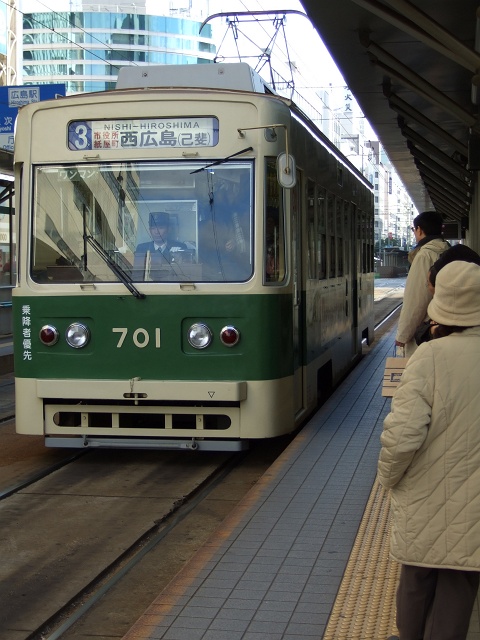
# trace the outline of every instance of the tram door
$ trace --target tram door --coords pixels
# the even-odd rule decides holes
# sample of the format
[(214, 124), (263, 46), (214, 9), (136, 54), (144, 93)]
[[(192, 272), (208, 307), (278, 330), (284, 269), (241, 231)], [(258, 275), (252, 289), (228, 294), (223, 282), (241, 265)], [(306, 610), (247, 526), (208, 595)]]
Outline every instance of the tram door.
[(302, 284), (302, 251), (301, 242), (302, 242), (300, 206), (301, 182), (298, 170), (296, 185), (291, 191), (292, 259), (292, 270), (294, 290), (293, 295), (293, 346), (294, 368), (294, 408), (296, 413), (300, 412), (303, 407), (303, 361), (302, 352), (303, 337)]

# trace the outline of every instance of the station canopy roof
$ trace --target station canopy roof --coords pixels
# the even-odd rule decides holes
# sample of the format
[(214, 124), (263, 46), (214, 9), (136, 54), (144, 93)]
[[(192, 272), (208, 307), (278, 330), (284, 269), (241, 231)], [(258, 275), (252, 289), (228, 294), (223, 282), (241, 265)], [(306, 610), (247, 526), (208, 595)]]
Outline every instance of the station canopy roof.
[(461, 221), (469, 215), (475, 172), (480, 169), (480, 127), (477, 115), (480, 102), (480, 55), (475, 47), (480, 49), (479, 4), (470, 0), (416, 0), (414, 4), (405, 0), (336, 0), (332, 2), (302, 0), (302, 5), (329, 51), (366, 117), (375, 131), (418, 210), (435, 209), (444, 215), (444, 220)]

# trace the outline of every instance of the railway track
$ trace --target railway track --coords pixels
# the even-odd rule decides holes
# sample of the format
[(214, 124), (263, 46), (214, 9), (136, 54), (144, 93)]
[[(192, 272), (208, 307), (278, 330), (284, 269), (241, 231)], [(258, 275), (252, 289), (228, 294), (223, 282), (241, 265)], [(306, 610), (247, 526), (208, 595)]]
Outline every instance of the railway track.
[(126, 549), (97, 575), (82, 589), (48, 619), (27, 636), (27, 640), (52, 640), (63, 637), (66, 632), (91, 609), (97, 605), (107, 592), (116, 586), (131, 571), (139, 567), (144, 559), (151, 561), (153, 551), (159, 545), (182, 524), (185, 520), (232, 472), (241, 462), (245, 454), (240, 453), (229, 456), (222, 460), (217, 461), (210, 475), (204, 474), (196, 477), (194, 483), (200, 482), (199, 486), (191, 488), (187, 495), (175, 499), (159, 518)]
[(14, 380), (13, 373), (0, 375), (0, 397), (3, 399), (0, 407), (0, 428), (3, 423), (8, 422), (14, 418), (15, 411), (14, 394)]
[[(0, 506), (0, 526), (2, 530), (2, 581), (4, 585), (0, 615), (0, 637), (10, 640), (50, 640), (69, 637), (65, 633), (108, 595), (112, 607), (112, 591), (121, 590), (124, 605), (118, 606), (115, 597), (110, 615), (113, 626), (127, 629), (158, 591), (205, 540), (287, 444), (279, 441), (272, 446), (260, 445), (247, 452), (234, 454), (214, 453), (200, 456), (183, 452), (93, 452), (74, 461), (10, 495)], [(102, 634), (110, 636), (102, 622)]]
[[(273, 443), (259, 443), (244, 453), (205, 453), (200, 456), (187, 452), (94, 451), (63, 455), (63, 459), (33, 470), (31, 474), (7, 485), (0, 474), (0, 526), (2, 530), (0, 549), (3, 560), (0, 579), (4, 585), (0, 613), (0, 638), (11, 640), (69, 640), (93, 637), (122, 637), (151, 602), (191, 556), (210, 536), (230, 511), (279, 455), (291, 438), (282, 438)], [(381, 300), (391, 299), (388, 310), (382, 309), (380, 315), (389, 325), (397, 319), (390, 315), (399, 305), (398, 288)], [(0, 439), (10, 426), (6, 421), (0, 428)]]

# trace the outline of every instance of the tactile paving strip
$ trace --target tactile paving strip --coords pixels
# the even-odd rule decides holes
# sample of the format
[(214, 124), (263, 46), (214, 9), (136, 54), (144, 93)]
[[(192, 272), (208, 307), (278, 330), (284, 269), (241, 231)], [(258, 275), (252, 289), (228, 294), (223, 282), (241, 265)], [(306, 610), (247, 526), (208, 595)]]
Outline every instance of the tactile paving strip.
[(389, 496), (377, 481), (375, 481), (349, 560), (324, 636), (322, 640), (385, 640), (391, 635), (398, 634), (395, 624), (395, 598), (400, 566), (389, 558), (390, 528), (389, 508), (390, 504)]

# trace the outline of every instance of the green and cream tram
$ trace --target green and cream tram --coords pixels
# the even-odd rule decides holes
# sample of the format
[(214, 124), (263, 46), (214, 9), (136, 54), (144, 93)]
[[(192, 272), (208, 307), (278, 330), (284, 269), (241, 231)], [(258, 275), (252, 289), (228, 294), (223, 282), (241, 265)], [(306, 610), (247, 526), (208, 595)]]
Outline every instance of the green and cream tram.
[(275, 95), (245, 63), (125, 68), (116, 90), (35, 103), (22, 108), (17, 119), (15, 155), (18, 255), (18, 284), (13, 293), (17, 432), (44, 436), (46, 446), (87, 447), (171, 448), (237, 450), (253, 439), (274, 437), (292, 431), (361, 357), (362, 341), (373, 338), (373, 198), (370, 184), (290, 101)]

